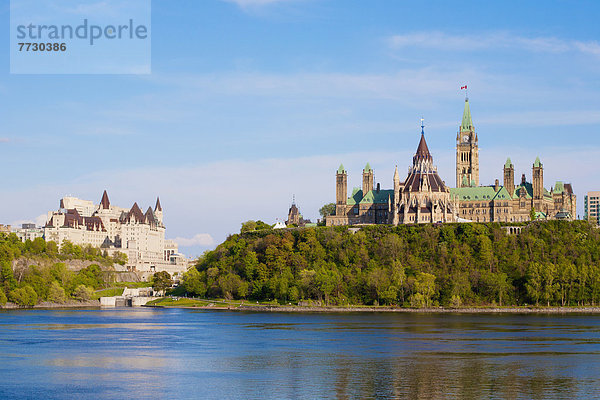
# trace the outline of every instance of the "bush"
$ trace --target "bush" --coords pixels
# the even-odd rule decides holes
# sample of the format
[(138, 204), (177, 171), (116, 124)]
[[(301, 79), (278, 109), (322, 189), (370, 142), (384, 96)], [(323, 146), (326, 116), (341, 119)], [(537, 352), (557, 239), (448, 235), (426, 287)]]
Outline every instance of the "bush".
[(76, 287), (76, 288), (73, 293), (73, 297), (78, 300), (84, 302), (82, 301), (87, 301), (91, 299), (93, 293), (93, 289), (85, 285), (81, 284)]
[(50, 302), (59, 303), (61, 304), (66, 302), (67, 298), (67, 297), (63, 288), (57, 281), (53, 281), (49, 288), (48, 299)]
[(9, 293), (9, 300), (14, 303), (20, 306), (25, 307), (32, 307), (37, 303), (38, 297), (34, 289), (29, 285), (24, 286), (13, 290)]
[(4, 306), (8, 300), (3, 290), (0, 289), (0, 306)]

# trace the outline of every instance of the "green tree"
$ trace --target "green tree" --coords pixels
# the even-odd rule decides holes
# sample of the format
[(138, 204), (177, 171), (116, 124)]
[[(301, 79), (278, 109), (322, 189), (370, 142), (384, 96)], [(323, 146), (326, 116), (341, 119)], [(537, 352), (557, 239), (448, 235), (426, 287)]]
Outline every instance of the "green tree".
[(48, 299), (51, 303), (52, 302), (61, 304), (66, 302), (67, 298), (64, 289), (57, 281), (53, 281), (50, 285), (48, 295)]
[(241, 298), (245, 298), (247, 294), (248, 288), (247, 283), (242, 280), (237, 274), (230, 273), (225, 276), (219, 277), (219, 286), (223, 295), (226, 299)]
[(31, 245), (31, 249), (32, 253), (37, 254), (42, 254), (46, 252), (46, 248), (47, 248), (46, 242), (43, 238), (39, 237), (33, 240)]
[(48, 241), (50, 242), (46, 242), (46, 249), (45, 251), (48, 256), (52, 258), (56, 257), (59, 253), (59, 251), (57, 243), (53, 241)]
[(535, 262), (530, 264), (527, 270), (527, 277), (526, 275), (527, 282), (525, 286), (528, 294), (531, 299), (535, 301), (536, 306), (539, 305), (539, 300), (542, 295), (544, 280), (542, 270), (543, 266), (539, 263)]
[(397, 293), (393, 293), (395, 288), (394, 287), (390, 293), (391, 284), (388, 271), (380, 267), (376, 267), (368, 274), (367, 281), (368, 284), (375, 294), (378, 304), (395, 302)]
[(336, 207), (335, 203), (329, 203), (324, 205), (319, 209), (319, 213), (323, 218), (330, 215), (334, 215), (335, 213)]
[(34, 289), (30, 285), (25, 285), (25, 286), (14, 289), (9, 293), (9, 300), (14, 303), (20, 306), (25, 307), (33, 307), (38, 302), (38, 297)]
[(105, 284), (101, 268), (96, 264), (92, 264), (78, 271), (73, 280), (75, 286), (79, 285), (83, 285), (88, 286), (95, 289), (99, 288)]
[(416, 293), (422, 295), (423, 302), (426, 307), (431, 307), (432, 303), (432, 299), (436, 292), (436, 287), (435, 282), (436, 276), (432, 274), (428, 273), (418, 273), (416, 277), (415, 288)]
[(257, 225), (256, 221), (250, 220), (247, 221), (241, 224), (241, 228), (240, 233), (244, 233), (254, 231), (256, 230)]
[(557, 290), (558, 285), (555, 281), (556, 277), (556, 269), (554, 264), (549, 263), (541, 264), (542, 268), (541, 272), (543, 280), (542, 297), (545, 302), (546, 300), (547, 306), (550, 306), (550, 303), (553, 299)]
[(112, 261), (116, 264), (123, 265), (127, 264), (128, 260), (128, 258), (127, 254), (118, 251), (114, 253), (112, 257)]
[(203, 298), (206, 294), (206, 285), (204, 281), (203, 276), (196, 268), (191, 268), (183, 275), (182, 284), (186, 291), (192, 295)]
[(75, 289), (73, 293), (73, 297), (79, 301), (81, 301), (81, 302), (90, 300), (93, 294), (93, 289), (90, 287), (83, 284), (79, 284)]
[(171, 276), (168, 272), (164, 271), (160, 271), (153, 274), (152, 283), (153, 290), (159, 292), (163, 292), (171, 287), (173, 283)]
[(0, 306), (4, 306), (6, 304), (8, 300), (3, 290), (0, 289)]
[(17, 285), (16, 279), (14, 277), (12, 267), (9, 261), (5, 260), (0, 261), (0, 282), (5, 293), (7, 293), (11, 290), (15, 288)]

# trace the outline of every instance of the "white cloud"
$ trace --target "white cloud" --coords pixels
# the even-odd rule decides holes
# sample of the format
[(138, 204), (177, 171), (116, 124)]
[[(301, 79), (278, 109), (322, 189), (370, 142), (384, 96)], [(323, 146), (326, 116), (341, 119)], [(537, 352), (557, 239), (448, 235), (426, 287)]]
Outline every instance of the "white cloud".
[(585, 53), (596, 55), (600, 55), (600, 43), (595, 41), (589, 42), (583, 42), (578, 41), (574, 42), (574, 44), (577, 49), (582, 52)]
[(577, 41), (560, 39), (555, 37), (527, 37), (515, 35), (505, 32), (484, 33), (469, 35), (454, 35), (435, 31), (433, 32), (416, 32), (392, 36), (389, 40), (390, 46), (395, 49), (410, 47), (417, 47), (451, 51), (462, 51), (466, 52), (490, 49), (521, 49), (534, 52), (563, 53), (569, 51), (575, 51), (587, 54), (600, 55), (600, 44), (596, 41)]
[(197, 246), (211, 246), (215, 244), (215, 242), (211, 235), (206, 233), (197, 234), (190, 238), (176, 237), (178, 238), (172, 239), (180, 246), (186, 247)]
[(29, 223), (34, 223), (37, 227), (42, 227), (46, 224), (47, 220), (47, 214), (44, 214), (40, 215), (34, 219), (23, 219), (15, 221), (14, 220), (11, 224), (12, 227), (16, 227), (20, 228), (22, 224)]

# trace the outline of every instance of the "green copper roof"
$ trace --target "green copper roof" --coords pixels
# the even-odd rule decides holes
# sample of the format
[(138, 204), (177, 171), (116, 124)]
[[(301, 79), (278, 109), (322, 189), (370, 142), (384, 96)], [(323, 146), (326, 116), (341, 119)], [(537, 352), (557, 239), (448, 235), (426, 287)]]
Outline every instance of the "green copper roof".
[(536, 159), (534, 163), (534, 167), (542, 167), (542, 164), (539, 158), (540, 157), (536, 157)]
[(451, 197), (458, 197), (459, 200), (464, 201), (481, 201), (504, 200), (504, 199), (509, 200), (511, 197), (507, 191), (504, 187), (500, 187), (496, 192), (493, 186), (481, 186), (479, 187), (472, 187), (450, 188)]
[(356, 188), (353, 192), (352, 197), (348, 198), (347, 205), (366, 204), (387, 204), (388, 200), (394, 197), (394, 190), (380, 190), (379, 192), (371, 190), (364, 197), (362, 190)]
[(343, 164), (340, 164), (340, 166), (337, 171), (338, 174), (343, 174), (345, 170), (344, 171), (344, 167)]
[(473, 130), (473, 125), (470, 110), (468, 99), (465, 100), (465, 105), (464, 109), (462, 122), (461, 127), (461, 131), (469, 131)]
[(531, 183), (529, 182), (525, 182), (524, 184), (522, 183), (515, 187), (514, 193), (513, 194), (513, 198), (518, 200), (519, 196), (519, 192), (521, 187), (525, 188), (526, 192), (525, 198), (530, 200), (533, 196), (533, 188)]
[(367, 163), (365, 167), (365, 172), (373, 171), (372, 170), (370, 165), (367, 161)]
[(555, 193), (561, 193), (565, 191), (564, 187), (564, 183), (561, 181), (557, 181), (555, 184), (553, 191)]
[(509, 159), (508, 157), (505, 164), (505, 168), (510, 168), (512, 164), (510, 157)]

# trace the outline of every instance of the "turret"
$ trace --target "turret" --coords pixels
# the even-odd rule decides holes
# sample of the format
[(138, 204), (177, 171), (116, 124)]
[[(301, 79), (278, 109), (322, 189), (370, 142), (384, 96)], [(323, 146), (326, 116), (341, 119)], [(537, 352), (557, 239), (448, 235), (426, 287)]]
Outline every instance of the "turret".
[(336, 215), (340, 216), (345, 214), (345, 208), (347, 201), (347, 173), (344, 169), (343, 163), (341, 164), (336, 173)]
[(505, 164), (503, 169), (504, 173), (504, 186), (508, 192), (510, 196), (513, 196), (514, 191), (515, 187), (514, 180), (514, 166), (512, 163), (510, 158), (507, 158), (507, 160)]
[(537, 156), (532, 168), (532, 174), (533, 180), (532, 184), (533, 188), (533, 200), (542, 200), (544, 192), (543, 191), (543, 165)]
[(163, 222), (163, 212), (158, 195), (157, 197), (156, 204), (154, 210), (154, 214), (158, 220), (162, 225)]
[(374, 180), (374, 176), (373, 171), (368, 162), (363, 170), (363, 179), (362, 186), (363, 196), (365, 196), (369, 191), (373, 190)]
[(100, 203), (100, 207), (103, 209), (109, 209), (110, 205), (110, 202), (106, 190), (104, 190), (102, 198)]

